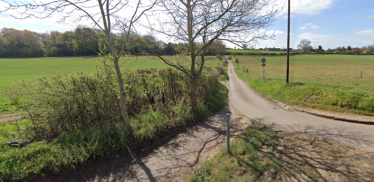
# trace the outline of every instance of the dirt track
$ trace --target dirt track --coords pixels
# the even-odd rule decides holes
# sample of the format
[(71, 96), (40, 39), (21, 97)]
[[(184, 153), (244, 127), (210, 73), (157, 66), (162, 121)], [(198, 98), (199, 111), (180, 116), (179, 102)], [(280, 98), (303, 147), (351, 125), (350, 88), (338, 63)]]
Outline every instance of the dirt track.
[(322, 118), (297, 111), (289, 110), (287, 108), (278, 107), (273, 103), (259, 95), (235, 74), (234, 67), (230, 60), (228, 72), (229, 76), (229, 94), (230, 104), (236, 109), (250, 118), (286, 131), (297, 132), (316, 135), (359, 147), (370, 151), (374, 151), (374, 125), (368, 125), (351, 123)]
[(22, 114), (20, 113), (13, 113), (15, 114), (0, 115), (0, 123), (7, 122), (11, 122), (22, 119)]

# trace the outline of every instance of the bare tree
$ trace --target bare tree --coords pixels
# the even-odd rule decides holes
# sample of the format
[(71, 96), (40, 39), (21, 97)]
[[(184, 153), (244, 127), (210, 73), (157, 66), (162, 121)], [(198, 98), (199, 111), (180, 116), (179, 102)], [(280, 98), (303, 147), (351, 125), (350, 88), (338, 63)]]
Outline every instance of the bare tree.
[(310, 50), (311, 50), (312, 46), (311, 48), (311, 41), (307, 39), (302, 39), (298, 45), (297, 47), (303, 51), (306, 52)]
[(163, 12), (167, 12), (169, 20), (162, 18), (153, 19), (149, 16), (150, 28), (157, 33), (165, 35), (179, 42), (189, 43), (188, 51), (191, 65), (187, 67), (161, 56), (157, 56), (161, 59), (168, 65), (178, 69), (187, 75), (190, 79), (190, 98), (192, 106), (192, 110), (195, 114), (197, 110), (197, 91), (198, 81), (204, 66), (204, 55), (212, 44), (217, 40), (226, 41), (241, 47), (245, 44), (249, 45), (254, 43), (259, 39), (265, 39), (269, 37), (264, 33), (261, 33), (263, 28), (268, 26), (274, 20), (274, 16), (278, 11), (271, 8), (270, 0), (255, 0), (251, 1), (245, 0), (161, 0), (159, 9)]
[[(105, 33), (105, 40), (110, 50), (111, 55), (107, 57), (112, 60), (117, 77), (117, 81), (119, 86), (120, 94), (121, 115), (123, 116), (125, 124), (129, 127), (129, 120), (126, 105), (126, 98), (123, 80), (119, 64), (119, 60), (125, 54), (125, 47), (130, 35), (134, 30), (134, 25), (145, 12), (153, 8), (157, 0), (150, 0), (145, 3), (140, 0), (99, 0), (95, 1), (89, 0), (51, 0), (48, 2), (31, 1), (34, 3), (22, 3), (6, 1), (7, 0), (0, 0), (8, 5), (6, 8), (0, 9), (0, 13), (14, 10), (18, 10), (16, 14), (12, 14), (13, 18), (20, 19), (36, 18), (41, 19), (49, 18), (54, 14), (61, 13), (65, 13), (59, 21), (62, 22), (68, 18), (72, 18), (76, 21), (89, 21), (93, 24), (92, 28), (98, 28)], [(120, 49), (116, 48), (112, 33), (116, 29), (120, 29), (126, 32), (126, 36), (124, 36), (123, 44)], [(122, 15), (132, 11), (128, 17)], [(127, 12), (124, 13), (125, 8)]]

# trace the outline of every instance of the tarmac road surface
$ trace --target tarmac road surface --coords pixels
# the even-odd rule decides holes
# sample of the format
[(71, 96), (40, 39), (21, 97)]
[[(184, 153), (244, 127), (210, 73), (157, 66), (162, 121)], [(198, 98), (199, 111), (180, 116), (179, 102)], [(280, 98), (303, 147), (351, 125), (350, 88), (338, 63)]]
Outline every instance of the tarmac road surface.
[(295, 131), (307, 134), (311, 134), (321, 136), (333, 140), (357, 146), (363, 149), (374, 152), (374, 125), (369, 125), (352, 123), (324, 118), (304, 113), (278, 106), (273, 102), (259, 95), (247, 84), (236, 75), (232, 62), (228, 60), (229, 62), (228, 72), (229, 80), (229, 99), (230, 105), (250, 118), (276, 127), (282, 130), (294, 132)]

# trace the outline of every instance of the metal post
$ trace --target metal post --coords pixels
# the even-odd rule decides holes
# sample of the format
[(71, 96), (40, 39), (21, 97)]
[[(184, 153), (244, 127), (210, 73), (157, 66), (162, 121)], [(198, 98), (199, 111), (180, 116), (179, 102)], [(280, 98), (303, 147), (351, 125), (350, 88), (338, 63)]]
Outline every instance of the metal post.
[(264, 78), (264, 65), (263, 67), (263, 80)]
[(230, 115), (231, 114), (227, 113), (227, 128), (226, 132), (227, 138), (227, 152), (229, 155), (230, 151)]
[(288, 0), (288, 31), (287, 46), (287, 69), (286, 82), (288, 85), (289, 81), (289, 50), (290, 34), (290, 0)]

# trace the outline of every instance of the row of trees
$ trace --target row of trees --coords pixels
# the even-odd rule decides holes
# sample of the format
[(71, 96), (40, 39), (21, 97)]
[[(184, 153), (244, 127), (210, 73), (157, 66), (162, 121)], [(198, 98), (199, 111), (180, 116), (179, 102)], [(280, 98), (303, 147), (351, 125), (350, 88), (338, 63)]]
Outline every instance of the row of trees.
[(359, 47), (353, 48), (351, 46), (347, 46), (347, 49), (345, 46), (341, 47), (338, 47), (334, 49), (328, 49), (327, 52), (333, 52), (337, 54), (374, 54), (374, 45), (370, 45), (368, 46), (364, 46), (360, 48)]
[(330, 49), (324, 50), (321, 45), (317, 46), (319, 47), (315, 49), (311, 46), (311, 41), (307, 39), (302, 39), (298, 45), (297, 47), (303, 52), (305, 53), (308, 52), (323, 53), (325, 52), (329, 53), (344, 54), (374, 54), (374, 45), (364, 46), (360, 48), (352, 48), (352, 47), (348, 45), (347, 48), (345, 46), (341, 47), (338, 47), (334, 49)]
[(53, 31), (40, 34), (27, 30), (18, 30), (11, 28), (3, 28), (0, 33), (0, 57), (30, 57), (53, 56), (62, 56), (85, 55), (97, 55), (98, 45), (98, 37), (100, 33), (98, 30), (82, 26), (78, 26), (75, 30), (63, 32)]
[[(77, 56), (98, 55), (98, 47), (100, 43), (105, 43), (105, 35), (98, 29), (93, 29), (83, 26), (78, 26), (77, 28), (71, 31), (67, 31), (63, 32), (53, 31), (39, 34), (28, 30), (18, 30), (11, 28), (3, 28), (0, 33), (0, 58), (3, 57), (9, 58), (14, 57), (35, 57), (48, 56), (52, 57), (63, 56)], [(155, 36), (151, 35), (146, 35), (138, 37), (132, 34), (132, 41), (129, 41), (126, 45), (126, 52), (133, 55), (140, 54), (149, 54), (148, 48), (152, 49), (153, 52), (160, 55), (175, 55), (181, 47), (189, 47), (184, 43), (175, 44), (173, 43), (164, 43), (163, 41), (157, 40)], [(209, 48), (208, 53), (212, 53), (217, 52), (221, 54), (225, 53), (226, 49), (222, 41), (216, 40)], [(122, 46), (121, 37), (125, 36), (123, 32), (111, 35), (115, 38), (113, 39), (118, 41), (116, 46), (118, 47)], [(143, 42), (148, 46), (143, 46)]]
[(40, 37), (41, 36), (36, 33), (27, 30), (21, 31), (13, 29), (3, 28), (0, 35), (0, 57), (34, 57), (43, 56), (44, 54), (43, 42), (41, 41)]

